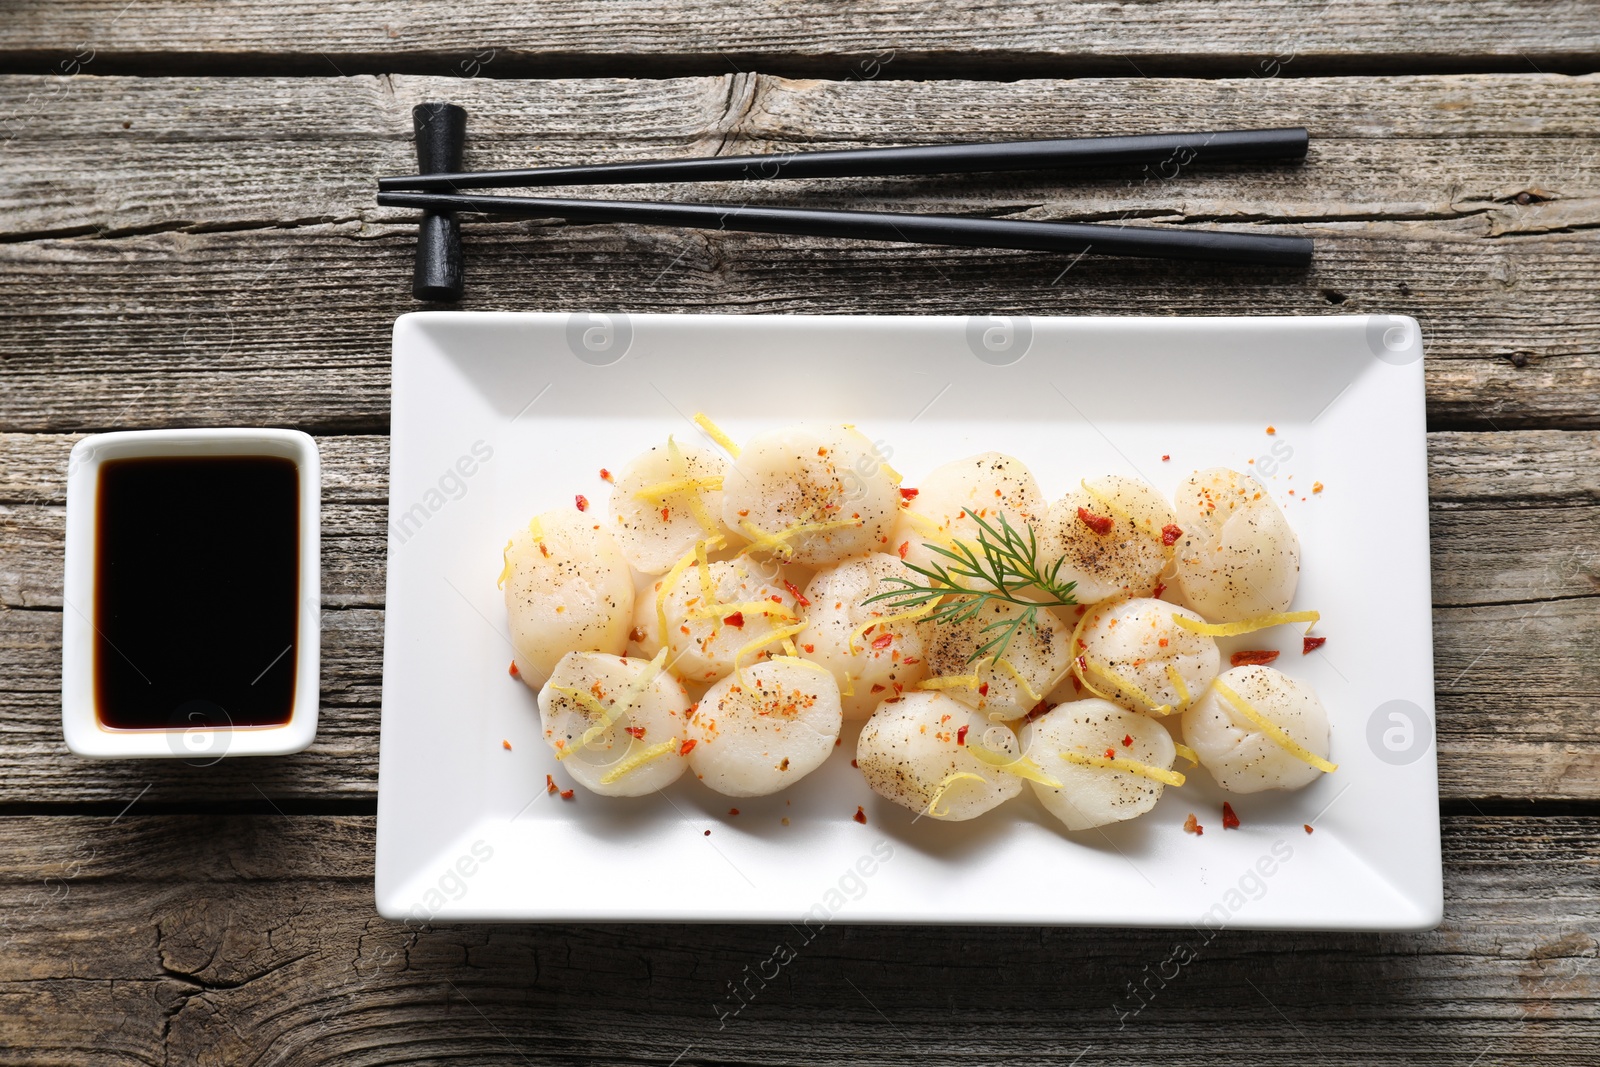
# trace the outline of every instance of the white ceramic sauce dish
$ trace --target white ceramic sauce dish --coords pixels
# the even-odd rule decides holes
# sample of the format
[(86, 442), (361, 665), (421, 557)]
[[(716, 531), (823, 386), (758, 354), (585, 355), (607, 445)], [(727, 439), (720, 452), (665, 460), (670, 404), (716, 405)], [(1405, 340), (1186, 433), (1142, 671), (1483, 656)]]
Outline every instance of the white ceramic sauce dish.
[[(210, 764), (225, 756), (287, 754), (305, 749), (315, 739), (320, 676), (320, 458), (314, 439), (300, 431), (253, 428), (210, 428), (117, 432), (87, 436), (72, 449), (68, 471), (63, 623), (62, 720), (65, 743), (77, 755), (100, 758), (176, 758)], [(264, 518), (275, 533), (271, 604), (254, 600), (264, 585), (248, 541)], [(231, 473), (267, 471), (272, 492), (252, 495), (253, 482), (227, 482)], [(136, 694), (141, 717), (135, 720), (119, 709), (115, 678)], [(253, 709), (271, 699), (272, 714), (246, 713), (243, 703), (230, 712), (222, 693), (247, 695)], [(186, 555), (181, 546), (196, 543), (215, 546), (224, 568), (201, 562), (207, 554)], [(260, 611), (272, 612), (271, 647), (252, 640)], [(237, 678), (221, 691), (209, 682), (220, 662)], [(164, 472), (164, 481), (128, 482), (128, 471)], [(132, 600), (113, 601), (114, 590), (138, 589)], [(140, 484), (163, 487), (164, 492), (140, 491)], [(178, 621), (168, 633), (163, 620)]]

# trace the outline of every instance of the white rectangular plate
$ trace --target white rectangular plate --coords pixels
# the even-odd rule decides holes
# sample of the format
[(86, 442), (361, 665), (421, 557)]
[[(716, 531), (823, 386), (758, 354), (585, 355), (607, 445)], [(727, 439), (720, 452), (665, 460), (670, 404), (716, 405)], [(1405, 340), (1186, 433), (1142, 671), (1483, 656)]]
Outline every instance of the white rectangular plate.
[[(1417, 930), (1438, 924), (1442, 911), (1433, 691), (1422, 346), (1416, 322), (1402, 317), (1195, 318), (790, 317), (420, 313), (395, 323), (389, 555), (376, 877), (378, 911), (394, 919), (948, 922)], [(507, 676), (510, 649), (496, 577), (509, 531), (583, 492), (602, 512), (608, 488), (597, 475), (668, 437), (702, 440), (689, 417), (703, 409), (737, 438), (800, 419), (851, 422), (888, 447), (908, 486), (938, 464), (991, 448), (1023, 458), (1052, 500), (1092, 473), (1141, 475), (1167, 494), (1195, 468), (1223, 465), (1254, 472), (1282, 505), (1304, 546), (1297, 607), (1321, 610), (1325, 648), (1303, 657), (1296, 627), (1251, 635), (1248, 646), (1282, 648), (1281, 668), (1313, 685), (1330, 712), (1335, 773), (1296, 793), (1227, 797), (1199, 770), (1142, 819), (1070, 835), (1025, 794), (970, 824), (939, 824), (874, 797), (849, 762), (856, 730), (847, 724), (842, 752), (783, 796), (729, 802), (687, 776), (665, 793), (629, 801), (578, 793), (570, 802), (545, 793), (545, 774), (564, 779), (541, 737), (533, 692)], [(1219, 806), (1231, 798), (1244, 825), (1224, 832)], [(1200, 838), (1181, 830), (1191, 811), (1206, 829)]]

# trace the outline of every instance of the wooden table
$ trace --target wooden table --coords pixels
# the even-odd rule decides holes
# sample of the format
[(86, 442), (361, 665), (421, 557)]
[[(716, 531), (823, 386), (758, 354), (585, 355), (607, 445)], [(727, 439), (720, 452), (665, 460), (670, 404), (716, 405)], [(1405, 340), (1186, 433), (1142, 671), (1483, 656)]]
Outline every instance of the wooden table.
[[(1600, 752), (1593, 723), (1600, 692), (1600, 138), (1600, 15), (1590, 0), (1295, 3), (886, 0), (870, 5), (710, 0), (376, 5), (205, 0), (13, 0), (0, 30), (0, 911), (0, 1064), (759, 1063), (1594, 1063), (1600, 1060)], [(1447, 904), (1442, 928), (1419, 935), (1221, 934), (1169, 981), (1146, 982), (1191, 931), (830, 928), (766, 983), (744, 984), (794, 932), (789, 927), (399, 926), (373, 914), (372, 877), (384, 574), (390, 322), (408, 309), (414, 230), (406, 214), (373, 207), (374, 177), (411, 168), (410, 106), (443, 97), (471, 110), (469, 164), (486, 166), (974, 139), (1303, 124), (1315, 135), (1306, 166), (800, 183), (734, 189), (770, 201), (1314, 234), (1319, 260), (1307, 274), (540, 222), (473, 225), (464, 308), (733, 312), (1128, 314), (1413, 314), (1426, 334), (1440, 764)], [(289, 425), (317, 433), (325, 467), (323, 721), (316, 746), (295, 758), (233, 760), (203, 771), (170, 762), (89, 763), (66, 753), (59, 724), (63, 484), (69, 446), (86, 431), (190, 425)], [(728, 196), (728, 188), (660, 189), (640, 195)]]

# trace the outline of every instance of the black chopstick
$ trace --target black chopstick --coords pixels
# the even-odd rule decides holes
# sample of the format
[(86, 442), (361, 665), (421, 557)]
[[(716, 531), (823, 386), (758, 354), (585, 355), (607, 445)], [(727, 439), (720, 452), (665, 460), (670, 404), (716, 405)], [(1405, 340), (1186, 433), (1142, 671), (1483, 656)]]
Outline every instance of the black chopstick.
[(1309, 238), (1209, 230), (1125, 226), (911, 214), (640, 201), (539, 198), (409, 192), (379, 192), (377, 201), (380, 206), (416, 208), (431, 211), (475, 212), (533, 218), (560, 218), (583, 222), (608, 222), (928, 244), (1209, 261), (1302, 268), (1309, 266), (1314, 244)]
[(1007, 171), (1148, 163), (1177, 169), (1194, 162), (1301, 159), (1306, 155), (1309, 136), (1306, 128), (1287, 128), (954, 144), (755, 155), (384, 177), (378, 179), (380, 191), (523, 187), (584, 184), (619, 184), (665, 181), (716, 181), (791, 178), (869, 177)]

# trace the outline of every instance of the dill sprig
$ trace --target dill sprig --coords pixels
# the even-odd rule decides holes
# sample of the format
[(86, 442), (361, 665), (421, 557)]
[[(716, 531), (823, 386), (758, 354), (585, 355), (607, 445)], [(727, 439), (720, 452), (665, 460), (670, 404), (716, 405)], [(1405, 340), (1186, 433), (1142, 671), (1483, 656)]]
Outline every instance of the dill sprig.
[[(906, 577), (888, 576), (881, 580), (901, 587), (866, 598), (865, 605), (888, 600), (893, 610), (909, 610), (938, 602), (928, 618), (935, 623), (953, 624), (973, 619), (992, 602), (1003, 602), (1023, 607), (1021, 614), (985, 625), (980, 632), (987, 640), (967, 659), (969, 664), (985, 659), (999, 660), (1019, 631), (1036, 629), (1039, 609), (1076, 605), (1075, 582), (1059, 580), (1066, 556), (1041, 564), (1036, 534), (1026, 523), (1019, 532), (1001, 512), (992, 523), (970, 512), (965, 513), (980, 527), (976, 546), (958, 539), (950, 548), (934, 544), (924, 545), (942, 558), (925, 567), (904, 560), (902, 564), (925, 580), (921, 582)], [(1030, 588), (1053, 599), (1043, 600), (1021, 595)], [(987, 587), (971, 588), (970, 582), (981, 582)]]

